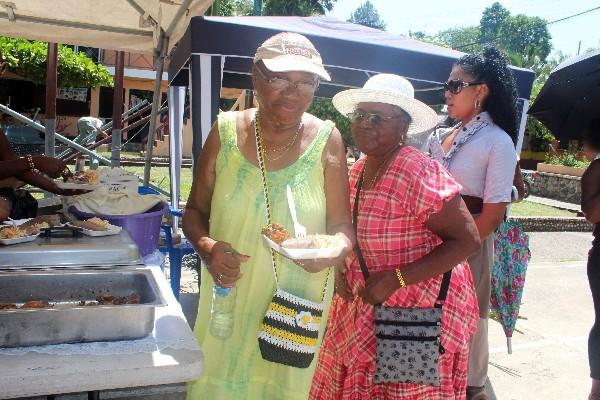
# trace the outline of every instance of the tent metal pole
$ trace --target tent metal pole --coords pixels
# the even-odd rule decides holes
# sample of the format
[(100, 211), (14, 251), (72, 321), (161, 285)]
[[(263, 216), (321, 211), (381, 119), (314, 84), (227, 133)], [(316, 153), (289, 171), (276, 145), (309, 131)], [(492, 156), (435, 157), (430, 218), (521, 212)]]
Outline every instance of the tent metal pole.
[(57, 59), (58, 47), (57, 43), (48, 43), (46, 82), (45, 105), (45, 113), (46, 117), (45, 128), (45, 155), (51, 157), (55, 157), (55, 139), (54, 135), (56, 123), (56, 103), (57, 81)]
[(143, 182), (144, 186), (148, 186), (150, 178), (150, 172), (154, 141), (154, 137), (156, 126), (156, 118), (161, 98), (161, 92), (162, 78), (164, 67), (165, 52), (168, 45), (168, 38), (162, 35), (159, 44), (159, 52), (156, 61), (156, 74), (150, 119), (149, 130), (147, 137), (145, 162)]
[(123, 91), (124, 69), (124, 51), (118, 51), (116, 56), (114, 93), (113, 100), (113, 121), (112, 130), (111, 167), (120, 167), (121, 136), (121, 132), (122, 124), (121, 117), (123, 110)]

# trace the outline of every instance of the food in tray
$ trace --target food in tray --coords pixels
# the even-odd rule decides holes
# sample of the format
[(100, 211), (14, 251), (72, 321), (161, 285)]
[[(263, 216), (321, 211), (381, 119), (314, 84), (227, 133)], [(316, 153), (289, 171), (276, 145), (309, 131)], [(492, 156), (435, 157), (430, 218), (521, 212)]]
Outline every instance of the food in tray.
[(107, 221), (97, 217), (94, 217), (84, 221), (75, 220), (77, 221), (71, 221), (70, 224), (74, 226), (90, 230), (97, 231), (105, 231), (110, 230), (113, 226)]
[(261, 229), (261, 233), (277, 244), (281, 244), (285, 240), (290, 238), (290, 236), (286, 229), (280, 224), (269, 224)]
[(341, 247), (345, 246), (345, 242), (340, 235), (324, 235), (318, 234), (316, 235), (307, 235), (306, 237), (298, 238), (291, 238), (286, 240), (281, 243), (281, 246), (285, 248), (296, 249), (317, 249), (333, 247)]
[(0, 228), (0, 239), (14, 239), (27, 236), (27, 233), (22, 229), (16, 226), (10, 226), (6, 227)]
[(66, 183), (87, 184), (99, 184), (99, 178), (97, 172), (93, 170), (86, 170), (84, 171), (77, 172), (71, 176), (67, 178)]
[(54, 306), (47, 301), (42, 301), (36, 300), (38, 301), (29, 301), (23, 304), (20, 308), (23, 309), (29, 309), (46, 308), (50, 308)]
[(294, 249), (317, 249), (335, 247), (341, 247), (345, 246), (345, 242), (340, 235), (326, 235), (322, 234), (308, 235), (304, 237), (295, 238), (291, 237), (287, 230), (280, 224), (270, 224), (261, 229), (261, 233), (277, 244), (285, 248)]
[(56, 214), (50, 215), (43, 215), (35, 217), (24, 223), (19, 226), (22, 228), (26, 228), (30, 226), (41, 225), (44, 227), (53, 227), (62, 225), (60, 215)]
[(102, 295), (97, 297), (98, 305), (111, 305), (134, 304), (139, 304), (141, 301), (141, 296), (135, 293), (133, 293), (128, 296), (124, 297), (117, 297), (110, 295)]
[(62, 225), (61, 224), (59, 215), (45, 215), (33, 218), (17, 226), (11, 226), (0, 228), (0, 239), (14, 239), (33, 235), (37, 235), (41, 229)]
[[(136, 293), (131, 293), (130, 295), (123, 297), (118, 297), (108, 294), (100, 295), (96, 297), (96, 301), (88, 301), (82, 300), (75, 304), (70, 304), (71, 307), (83, 306), (114, 305), (141, 304), (141, 296)], [(32, 300), (34, 301), (29, 301), (20, 306), (14, 303), (0, 303), (0, 310), (27, 309), (35, 309), (52, 308), (56, 305), (48, 301), (38, 300)]]

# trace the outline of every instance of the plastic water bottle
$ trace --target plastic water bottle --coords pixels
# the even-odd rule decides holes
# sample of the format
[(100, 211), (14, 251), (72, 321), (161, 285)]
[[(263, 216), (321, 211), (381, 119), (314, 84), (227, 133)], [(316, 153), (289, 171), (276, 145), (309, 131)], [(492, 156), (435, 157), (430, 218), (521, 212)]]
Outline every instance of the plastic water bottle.
[(222, 339), (228, 338), (233, 334), (234, 318), (234, 311), (237, 292), (236, 287), (230, 288), (224, 288), (214, 285), (212, 297), (211, 314), (209, 329), (212, 336)]

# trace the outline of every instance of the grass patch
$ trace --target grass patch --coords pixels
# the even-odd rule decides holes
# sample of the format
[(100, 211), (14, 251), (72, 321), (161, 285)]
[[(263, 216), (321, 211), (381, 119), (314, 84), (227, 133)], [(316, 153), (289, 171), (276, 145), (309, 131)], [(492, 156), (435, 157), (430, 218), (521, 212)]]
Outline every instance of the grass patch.
[(510, 216), (518, 216), (541, 217), (575, 217), (578, 215), (576, 213), (571, 211), (559, 209), (551, 206), (530, 202), (526, 200), (519, 203), (512, 204), (510, 207)]
[[(150, 182), (164, 190), (169, 191), (169, 167), (161, 167), (153, 166), (151, 169)], [(181, 180), (180, 197), (181, 201), (187, 201), (187, 199), (191, 190), (192, 180), (192, 168), (181, 168)], [(144, 166), (122, 166), (122, 168), (133, 173), (141, 178), (144, 176)]]

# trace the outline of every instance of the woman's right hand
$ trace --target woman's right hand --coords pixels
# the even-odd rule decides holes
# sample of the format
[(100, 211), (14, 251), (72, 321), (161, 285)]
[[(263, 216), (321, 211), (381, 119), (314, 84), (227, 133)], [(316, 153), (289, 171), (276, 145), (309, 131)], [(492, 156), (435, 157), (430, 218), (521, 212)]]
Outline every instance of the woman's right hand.
[(351, 301), (354, 296), (347, 283), (346, 270), (345, 264), (337, 265), (334, 267), (335, 271), (335, 292), (346, 301)]
[(244, 255), (232, 248), (231, 244), (222, 241), (218, 241), (213, 245), (209, 255), (205, 260), (208, 266), (208, 270), (211, 274), (215, 283), (219, 286), (224, 287), (233, 287), (236, 281), (241, 277), (240, 264), (249, 260), (250, 256)]
[(65, 163), (61, 160), (56, 158), (44, 156), (33, 156), (32, 159), (36, 168), (52, 178), (57, 178), (61, 176), (67, 167)]

